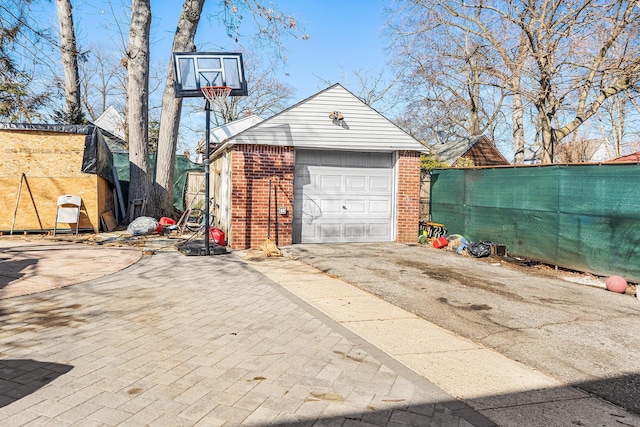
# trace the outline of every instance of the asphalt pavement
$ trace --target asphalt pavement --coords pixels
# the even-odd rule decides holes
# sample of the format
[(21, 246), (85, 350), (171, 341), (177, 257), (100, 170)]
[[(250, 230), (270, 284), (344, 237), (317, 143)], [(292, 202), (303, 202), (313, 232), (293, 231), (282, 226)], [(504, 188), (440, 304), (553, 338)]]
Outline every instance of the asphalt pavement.
[[(567, 387), (582, 391), (618, 405), (635, 414), (640, 414), (640, 342), (637, 334), (640, 329), (640, 301), (633, 295), (613, 293), (605, 289), (605, 279), (540, 265), (523, 268), (496, 258), (475, 259), (421, 245), (374, 244), (350, 244), (346, 245), (295, 245), (286, 249), (288, 254), (328, 274), (350, 283), (432, 323), (545, 374)], [(432, 374), (427, 377), (457, 397), (466, 397)]]
[[(503, 351), (506, 346), (491, 345), (491, 336), (500, 336), (500, 343), (513, 337), (494, 331), (478, 339), (424, 314), (447, 306), (443, 317), (458, 317), (456, 324), (477, 324), (472, 314), (495, 315), (501, 321), (513, 314), (496, 314), (509, 305), (497, 299), (461, 300), (456, 280), (470, 275), (502, 295), (511, 293), (498, 285), (503, 275), (516, 280), (506, 268), (485, 263), (471, 266), (474, 273), (460, 272), (469, 260), (417, 246), (397, 245), (299, 245), (283, 248), (285, 258), (266, 258), (260, 251), (242, 251), (210, 257), (186, 257), (161, 238), (144, 248), (86, 245), (45, 241), (37, 244), (54, 246), (55, 250), (37, 251), (34, 242), (22, 247), (17, 239), (0, 239), (0, 420), (0, 425), (59, 425), (338, 426), (476, 426), (625, 425), (640, 426), (640, 417), (569, 381)], [(635, 298), (562, 281), (568, 289), (586, 289), (616, 300), (618, 320), (635, 322), (638, 312)], [(402, 291), (408, 277), (419, 277), (420, 289), (448, 285), (429, 296), (420, 311), (407, 304), (407, 297), (417, 303), (415, 289)], [(85, 262), (74, 263), (74, 275), (64, 273), (72, 258), (66, 250), (86, 249)], [(442, 263), (453, 266), (459, 276), (434, 278)], [(539, 277), (519, 273), (525, 283), (539, 282)], [(475, 272), (488, 268), (493, 282)], [(601, 307), (594, 324), (604, 319), (607, 309)], [(637, 372), (634, 361), (626, 366), (631, 377)], [(547, 335), (554, 329), (544, 322), (539, 328)], [(593, 328), (592, 336), (603, 340), (600, 328)], [(514, 348), (524, 348), (523, 341), (513, 340)], [(32, 286), (22, 296), (18, 290), (25, 285)], [(629, 349), (625, 359), (633, 359), (634, 348)], [(548, 305), (560, 298), (549, 295)], [(584, 309), (594, 310), (595, 301)], [(619, 331), (610, 332), (619, 340)]]

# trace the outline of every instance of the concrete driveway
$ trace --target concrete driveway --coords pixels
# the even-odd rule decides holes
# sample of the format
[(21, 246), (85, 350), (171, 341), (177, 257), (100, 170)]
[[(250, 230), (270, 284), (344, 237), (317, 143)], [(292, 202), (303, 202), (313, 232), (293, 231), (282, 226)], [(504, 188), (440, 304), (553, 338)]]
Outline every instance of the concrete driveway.
[[(296, 245), (283, 248), (288, 256), (304, 261), (329, 274), (350, 283), (432, 323), (497, 351), (509, 358), (536, 369), (565, 384), (598, 396), (636, 414), (640, 414), (640, 302), (633, 296), (609, 292), (604, 289), (564, 280), (571, 274), (531, 268), (524, 271), (498, 260), (479, 260), (428, 247), (387, 244), (346, 244)], [(428, 378), (447, 391), (446, 385), (434, 377)]]

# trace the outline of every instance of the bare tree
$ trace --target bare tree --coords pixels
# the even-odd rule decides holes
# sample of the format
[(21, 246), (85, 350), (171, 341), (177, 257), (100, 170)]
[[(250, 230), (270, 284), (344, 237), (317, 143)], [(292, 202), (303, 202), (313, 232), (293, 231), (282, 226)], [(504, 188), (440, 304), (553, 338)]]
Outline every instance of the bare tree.
[(37, 23), (32, 18), (30, 11), (31, 0), (6, 0), (0, 3), (0, 118), (5, 120), (31, 122), (44, 118), (42, 107), (50, 105), (52, 98), (52, 87), (41, 90), (35, 89), (32, 83), (36, 80), (43, 62), (51, 62), (48, 53), (55, 44), (48, 32), (37, 27)]
[[(358, 83), (346, 88), (353, 92), (364, 104), (376, 109), (379, 113), (384, 113), (392, 110), (398, 103), (399, 98), (395, 96), (396, 86), (400, 79), (400, 76), (396, 76), (390, 79), (386, 77), (384, 71), (373, 74), (367, 70), (355, 70), (353, 74)], [(325, 86), (330, 86), (336, 83), (317, 75), (315, 77)]]
[(610, 157), (618, 157), (622, 156), (624, 149), (624, 141), (627, 127), (628, 109), (631, 103), (630, 99), (628, 95), (628, 91), (624, 92), (611, 97), (605, 101), (601, 108), (602, 112), (599, 116), (598, 124), (601, 135), (610, 142), (607, 147)]
[(81, 123), (85, 120), (82, 112), (80, 84), (78, 61), (78, 52), (76, 40), (72, 10), (72, 6), (70, 0), (56, 0), (60, 30), (60, 45), (64, 75), (64, 83), (65, 101), (64, 118), (67, 123)]
[[(424, 0), (405, 0), (394, 28), (396, 46), (407, 46), (399, 55), (406, 69), (413, 72), (407, 83), (422, 85), (427, 78), (431, 84), (458, 91), (454, 99), (459, 99), (462, 88), (472, 89), (469, 95), (478, 93), (467, 83), (495, 84), (513, 98), (512, 119), (516, 164), (522, 160), (523, 121), (524, 101), (529, 102), (536, 110), (535, 127), (541, 139), (543, 163), (552, 163), (554, 146), (596, 113), (606, 99), (630, 88), (638, 79), (640, 72), (639, 14), (638, 1), (614, 0), (605, 3), (592, 0), (450, 0), (446, 1)], [(475, 67), (463, 66), (460, 56), (449, 52), (461, 52), (459, 40), (470, 37), (487, 60), (474, 62)], [(471, 79), (466, 83), (455, 77), (476, 70), (495, 79)], [(451, 105), (450, 99), (442, 98), (443, 93), (454, 94), (452, 90), (436, 93), (434, 101)], [(441, 69), (447, 69), (454, 77), (437, 78)], [(445, 40), (446, 51), (432, 49)], [(490, 92), (480, 92), (480, 99), (492, 96)], [(427, 91), (425, 99), (434, 92)], [(466, 100), (474, 101), (473, 95)]]
[(640, 74), (640, 44), (639, 33), (640, 11), (637, 0), (618, 0), (603, 4), (594, 0), (572, 1), (546, 1), (526, 0), (518, 15), (514, 14), (511, 18), (521, 29), (526, 38), (530, 55), (535, 65), (535, 78), (531, 80), (531, 100), (536, 109), (541, 133), (542, 151), (542, 163), (554, 162), (554, 149), (556, 144), (594, 115), (608, 98), (626, 90), (638, 81)]
[(640, 142), (639, 144), (640, 136), (640, 125), (637, 124), (638, 120), (637, 118), (640, 113), (640, 95), (639, 97), (640, 88), (637, 86), (640, 86), (640, 81), (639, 84), (635, 86), (630, 90), (626, 91), (625, 95), (629, 105), (630, 104), (629, 108), (635, 110), (636, 124), (633, 128), (633, 130), (629, 132), (634, 135), (636, 140), (634, 146), (636, 149), (640, 149)]
[(524, 164), (524, 107), (522, 87), (522, 80), (526, 72), (528, 56), (526, 40), (523, 34), (515, 28), (508, 18), (511, 5), (504, 6), (504, 2), (473, 2), (456, 1), (439, 3), (444, 12), (440, 18), (448, 26), (455, 26), (471, 34), (481, 43), (488, 47), (495, 60), (483, 71), (497, 78), (498, 84), (509, 93), (512, 101), (511, 115), (514, 158), (514, 164)]
[[(156, 177), (153, 187), (156, 214), (160, 216), (173, 216), (173, 183), (175, 156), (177, 145), (180, 118), (182, 109), (182, 99), (175, 97), (174, 87), (175, 77), (172, 62), (168, 68), (168, 73), (163, 95), (158, 142)], [(174, 38), (172, 52), (184, 52), (195, 51), (194, 39), (204, 4), (204, 0), (185, 0)]]
[(126, 70), (121, 63), (121, 55), (111, 51), (105, 45), (94, 45), (89, 47), (88, 60), (80, 63), (81, 85), (81, 98), (84, 109), (91, 120), (96, 120), (111, 104), (120, 112), (125, 112), (126, 88)]
[(424, 139), (436, 139), (436, 134), (444, 132), (453, 136), (466, 136), (482, 134), (492, 127), (492, 122), (497, 120), (506, 92), (492, 71), (495, 67), (495, 56), (484, 39), (478, 36), (479, 30), (471, 31), (472, 21), (465, 22), (464, 17), (454, 15), (457, 1), (407, 0), (400, 2), (401, 6), (390, 11), (389, 27), (391, 34), (391, 46), (395, 53), (398, 72), (402, 77), (402, 94), (409, 97), (408, 108), (405, 117), (414, 117)]
[[(127, 89), (127, 102), (129, 157), (130, 165), (129, 206), (127, 213), (127, 220), (131, 221), (144, 213), (142, 208), (145, 202), (149, 202), (150, 191), (149, 162), (147, 145), (149, 132), (148, 113), (149, 83), (149, 48), (151, 17), (151, 11), (150, 0), (132, 0), (132, 16), (127, 57), (128, 82)], [(141, 210), (136, 210), (136, 201), (142, 201)]]

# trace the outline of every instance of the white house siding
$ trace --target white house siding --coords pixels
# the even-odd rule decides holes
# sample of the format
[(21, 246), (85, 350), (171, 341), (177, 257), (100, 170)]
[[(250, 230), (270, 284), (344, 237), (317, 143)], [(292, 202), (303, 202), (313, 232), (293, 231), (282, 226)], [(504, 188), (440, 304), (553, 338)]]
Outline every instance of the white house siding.
[[(335, 85), (319, 93), (239, 134), (233, 139), (234, 143), (293, 146), (304, 149), (330, 149), (368, 151), (383, 151), (410, 150), (427, 152), (426, 148), (396, 126), (382, 115), (365, 104), (340, 85)], [(345, 118), (341, 121), (333, 121), (328, 117), (332, 111), (339, 111)]]

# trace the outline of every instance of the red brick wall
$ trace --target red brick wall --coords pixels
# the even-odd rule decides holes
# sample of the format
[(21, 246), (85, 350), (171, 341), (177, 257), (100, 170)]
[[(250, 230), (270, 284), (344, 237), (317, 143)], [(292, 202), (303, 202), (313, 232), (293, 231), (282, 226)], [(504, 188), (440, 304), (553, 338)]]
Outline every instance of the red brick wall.
[(419, 226), (420, 203), (420, 153), (411, 151), (399, 152), (398, 199), (398, 208), (397, 243), (413, 243), (417, 242)]
[[(282, 147), (238, 144), (234, 146), (232, 152), (231, 191), (231, 224), (227, 244), (233, 249), (258, 248), (267, 238), (269, 194), (269, 182), (271, 179), (271, 222), (270, 239), (278, 245), (283, 246), (291, 245), (292, 241), (294, 147)], [(287, 215), (280, 215), (279, 210), (284, 207), (287, 211)]]

